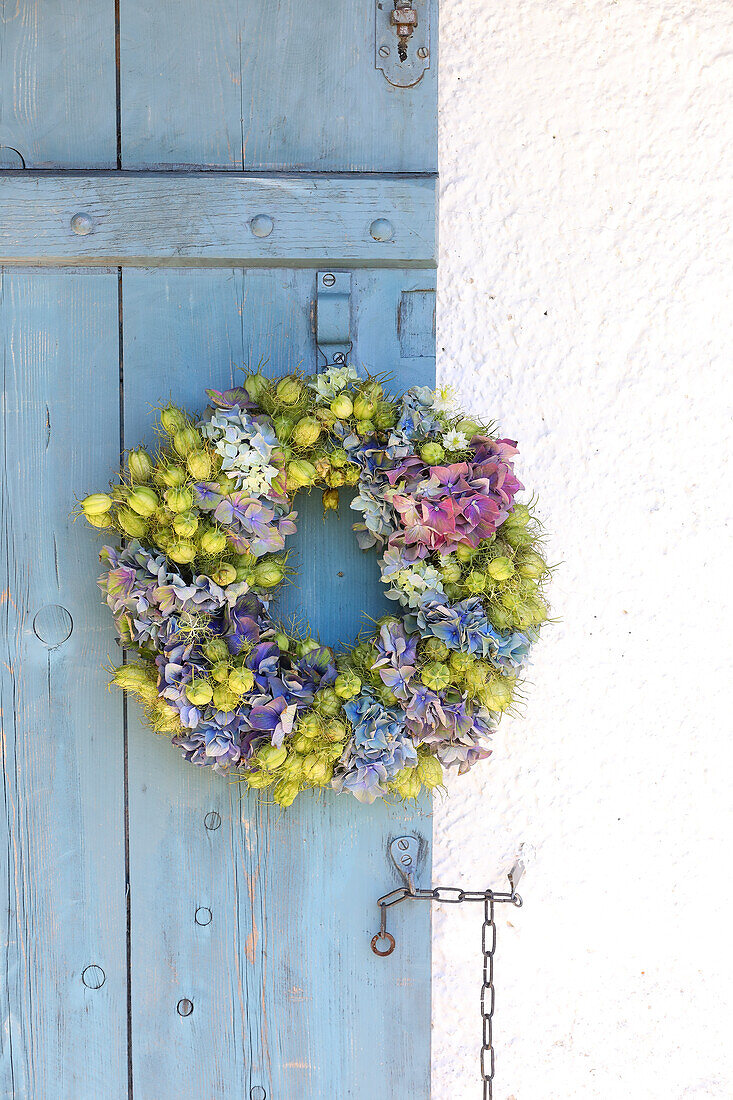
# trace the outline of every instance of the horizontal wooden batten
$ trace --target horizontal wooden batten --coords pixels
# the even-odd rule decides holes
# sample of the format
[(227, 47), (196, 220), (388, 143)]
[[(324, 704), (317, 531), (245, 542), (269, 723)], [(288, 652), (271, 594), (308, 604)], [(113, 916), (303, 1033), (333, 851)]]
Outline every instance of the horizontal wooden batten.
[(436, 265), (436, 181), (434, 177), (358, 176), (258, 176), (210, 173), (145, 173), (56, 174), (23, 172), (0, 174), (0, 264), (110, 266), (314, 266), (324, 264), (369, 267), (423, 267)]

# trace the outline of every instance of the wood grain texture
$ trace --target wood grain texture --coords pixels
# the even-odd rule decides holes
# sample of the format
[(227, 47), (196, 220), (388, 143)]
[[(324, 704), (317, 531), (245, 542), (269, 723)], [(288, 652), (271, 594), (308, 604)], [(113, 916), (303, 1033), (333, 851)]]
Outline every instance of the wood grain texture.
[[(221, 174), (145, 175), (50, 176), (23, 173), (0, 176), (0, 258), (3, 262), (170, 265), (334, 263), (425, 266), (435, 262), (436, 185), (434, 179), (395, 179), (380, 177), (230, 177)], [(250, 219), (263, 213), (272, 217), (273, 231), (265, 238), (252, 233)], [(387, 218), (394, 229), (390, 240), (375, 240), (369, 230), (374, 221)]]
[(28, 168), (114, 168), (116, 160), (115, 49), (114, 4), (87, 0), (6, 0), (0, 6), (0, 144), (16, 148)]
[(437, 168), (436, 110), (437, 94), (437, 0), (416, 0), (416, 8), (432, 4), (431, 65), (418, 85), (408, 89), (393, 88), (375, 67), (375, 0), (269, 0), (220, 0), (202, 5), (194, 0), (121, 0), (121, 87), (123, 168), (194, 166), (263, 170), (434, 172)]
[(122, 703), (108, 692), (104, 666), (114, 648), (113, 629), (93, 580), (99, 572), (96, 544), (83, 523), (71, 520), (74, 497), (106, 482), (119, 456), (117, 279), (115, 273), (23, 272), (0, 271), (0, 342), (3, 368), (1, 522), (0, 677), (3, 842), (0, 851), (2, 974), (0, 985), (0, 1096), (9, 1100), (116, 1098), (127, 1095), (125, 891)]
[[(378, 924), (376, 897), (397, 882), (386, 853), (388, 838), (408, 830), (431, 838), (430, 808), (363, 807), (347, 796), (302, 797), (285, 813), (222, 778), (184, 763), (164, 739), (156, 738), (131, 716), (129, 750), (131, 857), (133, 1021), (132, 1050), (136, 1098), (185, 1095), (213, 1100), (245, 1096), (259, 1084), (269, 1098), (426, 1099), (429, 1095), (430, 1043), (430, 907), (410, 907), (394, 914), (398, 949), (390, 959), (377, 959), (368, 947)], [(192, 410), (203, 408), (203, 388), (233, 383), (240, 365), (266, 360), (264, 368), (274, 376), (292, 368), (315, 369), (316, 353), (311, 319), (316, 273), (306, 270), (262, 269), (250, 271), (125, 271), (123, 275), (125, 438), (129, 446), (152, 435), (151, 403), (171, 397)], [(376, 559), (350, 548), (347, 558), (351, 582), (340, 587), (331, 582), (345, 545), (334, 534), (348, 529), (348, 515), (323, 527), (312, 500), (310, 515), (297, 538), (304, 566), (295, 603), (327, 641), (351, 635), (363, 613), (379, 613)], [(399, 389), (415, 380), (418, 362), (400, 360), (397, 317), (402, 290), (433, 287), (434, 273), (362, 271), (354, 274), (355, 362), (394, 371)], [(182, 997), (192, 1000), (194, 1011), (184, 1018), (175, 1009)], [(196, 909), (211, 909), (210, 924), (196, 924)], [(421, 382), (432, 380), (424, 360), (419, 363)], [(420, 881), (430, 881), (427, 863)]]

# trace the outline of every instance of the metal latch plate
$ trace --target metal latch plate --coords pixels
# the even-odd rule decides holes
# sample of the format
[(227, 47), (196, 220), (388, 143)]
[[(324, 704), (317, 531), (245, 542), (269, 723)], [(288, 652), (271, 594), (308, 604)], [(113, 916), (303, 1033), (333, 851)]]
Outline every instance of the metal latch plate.
[(391, 85), (401, 88), (413, 87), (421, 80), (426, 70), (430, 68), (430, 18), (431, 0), (375, 0), (376, 23), (375, 46), (375, 67), (380, 70)]

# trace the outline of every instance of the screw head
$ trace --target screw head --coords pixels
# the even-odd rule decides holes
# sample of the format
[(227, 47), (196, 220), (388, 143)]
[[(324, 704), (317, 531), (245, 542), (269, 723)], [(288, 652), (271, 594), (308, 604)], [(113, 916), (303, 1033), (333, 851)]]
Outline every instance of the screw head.
[(336, 280), (334, 274), (330, 273), (327, 273), (323, 275), (322, 281), (324, 286), (330, 287), (334, 286)]
[(268, 214), (260, 214), (253, 217), (250, 221), (251, 232), (257, 237), (266, 238), (272, 233), (274, 225), (273, 219)]
[(417, 50), (417, 56), (421, 59), (427, 59), (429, 55), (429, 49), (425, 46), (420, 46)]
[(194, 1007), (192, 1001), (187, 998), (182, 998), (176, 1006), (178, 1014), (183, 1017), (189, 1016), (193, 1013)]
[(384, 218), (374, 219), (370, 226), (369, 232), (373, 239), (380, 242), (386, 242), (392, 239), (394, 232), (393, 224), (387, 219)]
[(221, 815), (216, 811), (211, 811), (205, 815), (204, 822), (205, 828), (210, 831), (218, 829), (221, 825)]
[(78, 212), (70, 219), (70, 226), (73, 232), (79, 235), (89, 235), (93, 230), (93, 222), (91, 217), (88, 213), (82, 212)]
[(380, 45), (378, 52), (380, 57), (385, 58), (389, 56), (390, 52), (389, 47), (385, 45)]
[(198, 907), (195, 912), (195, 922), (201, 926), (206, 926), (210, 924), (212, 920), (212, 912), (210, 908), (206, 907)]
[(95, 963), (86, 967), (82, 973), (82, 982), (87, 988), (95, 990), (101, 988), (106, 979), (104, 969)]

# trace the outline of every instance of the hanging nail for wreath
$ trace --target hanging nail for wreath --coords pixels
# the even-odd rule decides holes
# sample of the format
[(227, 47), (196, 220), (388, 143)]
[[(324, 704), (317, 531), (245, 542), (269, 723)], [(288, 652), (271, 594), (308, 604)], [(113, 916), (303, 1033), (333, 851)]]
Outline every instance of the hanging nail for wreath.
[[(363, 380), (347, 365), (305, 378), (292, 374), (273, 380), (248, 372), (241, 388), (208, 392), (211, 404), (199, 420), (170, 404), (160, 410), (161, 446), (154, 456), (141, 447), (129, 453), (118, 485), (80, 501), (80, 511), (92, 526), (124, 536), (123, 547), (103, 547), (101, 586), (129, 661), (114, 670), (113, 683), (140, 698), (152, 729), (170, 736), (187, 761), (233, 775), (287, 807), (302, 790), (329, 787), (369, 803), (379, 798), (411, 799), (442, 784), (445, 768), (464, 772), (489, 755), (489, 739), (502, 712), (510, 709), (531, 643), (548, 613), (542, 590), (549, 570), (539, 550), (540, 530), (529, 505), (516, 503), (515, 442), (493, 437), (485, 425), (456, 413), (446, 391), (417, 387), (391, 398), (375, 378)], [(320, 486), (325, 510), (337, 509), (340, 486), (354, 487), (355, 533), (361, 549), (375, 551), (383, 582), (401, 612), (376, 622), (376, 629), (339, 653), (277, 620), (276, 593), (289, 574), (285, 538), (296, 533), (295, 495)]]

